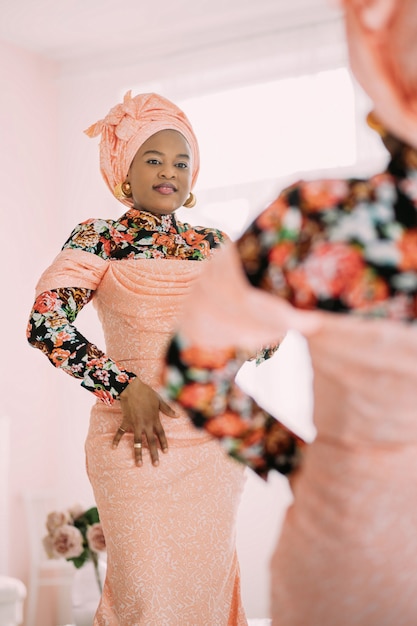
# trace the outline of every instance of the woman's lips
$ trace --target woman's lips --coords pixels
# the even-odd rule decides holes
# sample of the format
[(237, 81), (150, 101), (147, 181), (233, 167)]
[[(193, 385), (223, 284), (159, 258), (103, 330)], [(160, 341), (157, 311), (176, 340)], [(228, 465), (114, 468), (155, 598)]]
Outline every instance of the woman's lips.
[(158, 192), (164, 195), (169, 195), (176, 192), (176, 188), (173, 185), (169, 184), (162, 184), (152, 187)]

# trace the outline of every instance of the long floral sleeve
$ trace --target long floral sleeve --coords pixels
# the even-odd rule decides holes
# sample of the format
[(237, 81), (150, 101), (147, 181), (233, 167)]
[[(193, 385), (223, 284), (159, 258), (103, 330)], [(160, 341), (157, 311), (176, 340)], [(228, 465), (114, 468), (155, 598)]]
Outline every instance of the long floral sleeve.
[(30, 317), (27, 330), (27, 337), (30, 344), (43, 352), (54, 366), (63, 370), (72, 376), (82, 380), (81, 385), (110, 406), (135, 376), (122, 368), (113, 360), (107, 356), (81, 334), (73, 324), (79, 312), (90, 300), (92, 296), (92, 290), (83, 288), (60, 288), (46, 291), (38, 295), (33, 307)]

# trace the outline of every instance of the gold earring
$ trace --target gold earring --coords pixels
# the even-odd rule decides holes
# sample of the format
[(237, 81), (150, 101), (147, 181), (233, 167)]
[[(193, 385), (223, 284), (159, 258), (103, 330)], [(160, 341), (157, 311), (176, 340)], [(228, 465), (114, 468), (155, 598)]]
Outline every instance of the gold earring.
[(131, 185), (130, 184), (128, 181), (124, 181), (121, 185), (121, 190), (123, 194), (126, 198), (132, 197)]
[(130, 198), (132, 197), (131, 184), (127, 181), (123, 181), (125, 182), (119, 183), (117, 184), (114, 189), (114, 194), (117, 199), (121, 199)]
[(367, 124), (370, 128), (374, 130), (383, 138), (387, 135), (387, 132), (383, 125), (380, 122), (373, 111), (371, 111), (367, 116), (366, 120)]
[(183, 206), (186, 208), (192, 208), (195, 206), (196, 202), (196, 197), (191, 191), (187, 199), (184, 203)]

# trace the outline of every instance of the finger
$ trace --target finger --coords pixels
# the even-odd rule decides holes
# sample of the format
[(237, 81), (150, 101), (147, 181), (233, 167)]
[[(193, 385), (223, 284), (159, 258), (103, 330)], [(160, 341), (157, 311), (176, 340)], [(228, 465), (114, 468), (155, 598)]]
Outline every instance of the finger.
[(163, 428), (161, 424), (159, 424), (154, 429), (156, 437), (158, 438), (162, 452), (165, 453), (168, 451), (168, 444), (164, 429)]
[(148, 445), (152, 463), (155, 467), (159, 465), (159, 456), (157, 442), (157, 438), (152, 434), (151, 436), (147, 435)]
[(117, 430), (112, 442), (112, 446), (113, 448), (117, 448), (118, 444), (119, 444), (120, 440), (126, 432), (126, 431), (121, 425)]
[(142, 466), (143, 463), (142, 458), (142, 443), (141, 439), (140, 441), (136, 439), (135, 440), (133, 445), (134, 451), (135, 462), (137, 466)]

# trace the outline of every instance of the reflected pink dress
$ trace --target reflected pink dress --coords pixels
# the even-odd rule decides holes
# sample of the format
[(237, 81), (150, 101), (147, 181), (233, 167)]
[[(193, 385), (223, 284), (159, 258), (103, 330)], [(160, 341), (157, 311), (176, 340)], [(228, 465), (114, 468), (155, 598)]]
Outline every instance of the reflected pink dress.
[[(193, 421), (218, 438), (227, 452), (265, 476), (272, 468), (289, 475), (295, 498), (286, 515), (271, 566), (271, 613), (273, 626), (416, 626), (417, 618), (417, 152), (404, 144), (388, 165), (387, 170), (367, 180), (341, 180), (301, 181), (281, 193), (273, 204), (257, 217), (235, 244), (228, 245), (206, 268), (187, 305), (188, 314), (169, 348), (164, 380), (171, 397), (187, 408)], [(305, 445), (247, 396), (237, 398), (234, 380), (241, 350), (279, 339), (289, 328), (301, 332), (309, 343), (314, 375), (314, 422), (318, 433), (311, 445)], [(206, 404), (190, 402), (191, 392), (201, 381), (198, 398), (206, 396)], [(207, 318), (212, 318), (213, 334), (207, 339), (202, 332)], [(216, 300), (209, 295), (216, 288)]]
[[(225, 456), (217, 443), (206, 433), (197, 431), (179, 406), (177, 419), (160, 415), (170, 447), (167, 454), (160, 453), (160, 465), (153, 467), (145, 447), (143, 467), (134, 466), (133, 434), (126, 433), (115, 451), (110, 444), (122, 419), (119, 402), (109, 400), (118, 379), (126, 381), (126, 373), (132, 372), (156, 390), (158, 385), (163, 355), (187, 293), (206, 263), (198, 262), (201, 249), (207, 256), (208, 244), (201, 233), (167, 218), (155, 227), (154, 218), (132, 210), (118, 222), (91, 221), (80, 226), (64, 249), (41, 278), (31, 323), (32, 342), (46, 352), (54, 364), (61, 358), (61, 365), (74, 375), (87, 363), (80, 376), (87, 388), (94, 389), (98, 399), (92, 410), (86, 445), (87, 466), (106, 540), (108, 565), (102, 598), (94, 622), (94, 626), (243, 626), (247, 624), (240, 596), (240, 577), (235, 545), (235, 522), (245, 479), (243, 466)], [(71, 356), (85, 352), (85, 341), (76, 334), (73, 325), (60, 326), (73, 300), (83, 302), (92, 294), (106, 339), (106, 355), (100, 354), (95, 346), (87, 345), (88, 360)], [(176, 258), (161, 254), (173, 241)], [(143, 217), (147, 229), (152, 220), (152, 229), (138, 233), (138, 224)], [(128, 258), (107, 258), (104, 249), (120, 256), (127, 250)], [(152, 236), (162, 243), (159, 250), (148, 243)], [(182, 253), (197, 256), (197, 260), (181, 258)], [(93, 244), (102, 256), (86, 250)], [(106, 375), (111, 371), (117, 375), (110, 383)], [(143, 258), (149, 249), (155, 258)], [(123, 236), (128, 248), (119, 245)], [(55, 343), (49, 347), (51, 332)], [(187, 248), (186, 236), (193, 246)], [(51, 331), (60, 328), (57, 336)]]
[(292, 479), (294, 502), (287, 514), (271, 565), (271, 599), (274, 626), (398, 626), (414, 626), (417, 622), (417, 421), (416, 417), (417, 361), (417, 330), (395, 322), (358, 320), (347, 316), (323, 315), (321, 329), (308, 338), (314, 371), (315, 421), (318, 436), (305, 450), (302, 470)]

